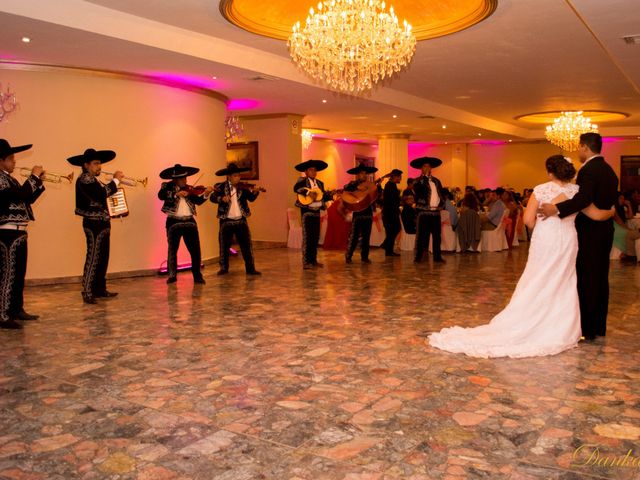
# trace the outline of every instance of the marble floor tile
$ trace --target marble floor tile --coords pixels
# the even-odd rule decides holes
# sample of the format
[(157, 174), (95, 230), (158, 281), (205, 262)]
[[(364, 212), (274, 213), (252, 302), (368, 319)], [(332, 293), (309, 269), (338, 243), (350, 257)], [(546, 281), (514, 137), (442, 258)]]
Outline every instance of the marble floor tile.
[(451, 325), (473, 326), (486, 323), (507, 303), (526, 261), (526, 245), (507, 252), (448, 256), (446, 265), (413, 264), (411, 255), (386, 259), (379, 249), (372, 250), (372, 265), (345, 264), (341, 252), (319, 252), (325, 269), (302, 271), (299, 251), (277, 249), (256, 251), (262, 278), (246, 278), (236, 257), (229, 276), (217, 277), (214, 268), (205, 269), (206, 286), (194, 285), (189, 274), (180, 274), (177, 283), (167, 287), (162, 276), (112, 281), (109, 288), (121, 294), (92, 306), (82, 304), (78, 285), (31, 287), (26, 290), (27, 311), (41, 315), (41, 320), (26, 323), (23, 331), (0, 331), (0, 479), (283, 480), (631, 479), (640, 477), (640, 368), (637, 337), (640, 314), (640, 267), (613, 262), (611, 272), (611, 304), (607, 337), (552, 357), (524, 359), (476, 359), (432, 349), (424, 343), (429, 333)]

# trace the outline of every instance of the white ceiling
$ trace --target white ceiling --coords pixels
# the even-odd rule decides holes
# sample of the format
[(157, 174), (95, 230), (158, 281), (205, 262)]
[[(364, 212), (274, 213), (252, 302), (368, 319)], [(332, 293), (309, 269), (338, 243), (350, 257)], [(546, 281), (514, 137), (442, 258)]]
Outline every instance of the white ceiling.
[[(330, 129), (327, 137), (372, 140), (384, 133), (411, 133), (413, 141), (471, 141), (480, 138), (494, 140), (541, 138), (541, 127), (518, 121), (513, 117), (531, 112), (570, 109), (600, 109), (630, 113), (630, 118), (600, 126), (603, 135), (640, 136), (640, 45), (627, 45), (620, 37), (640, 33), (640, 9), (636, 0), (500, 0), (496, 12), (487, 20), (471, 28), (450, 36), (419, 42), (411, 67), (361, 100), (326, 91), (295, 68), (288, 56), (285, 42), (254, 35), (229, 24), (220, 14), (215, 0), (1, 0), (0, 5), (0, 59), (77, 66), (142, 73), (186, 75), (233, 99), (254, 98), (259, 104), (246, 114), (295, 113), (305, 115), (303, 125)], [(271, 75), (275, 80), (249, 80), (259, 74)], [(25, 34), (33, 39), (28, 45), (20, 41)], [(426, 114), (437, 118), (424, 120)]]

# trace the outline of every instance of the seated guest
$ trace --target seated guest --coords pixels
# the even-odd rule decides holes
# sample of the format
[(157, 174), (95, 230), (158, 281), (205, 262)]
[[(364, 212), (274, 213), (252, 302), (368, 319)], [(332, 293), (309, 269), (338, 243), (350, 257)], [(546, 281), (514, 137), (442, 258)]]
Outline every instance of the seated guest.
[(467, 193), (463, 199), (456, 230), (461, 251), (477, 251), (481, 238), (481, 229), (480, 218), (478, 214), (479, 204), (476, 196), (472, 193)]
[(415, 181), (416, 180), (412, 178), (408, 178), (407, 181), (407, 188), (402, 191), (402, 196), (410, 195), (415, 197), (413, 187)]
[(458, 213), (453, 203), (454, 197), (448, 188), (443, 188), (444, 198), (445, 199), (444, 210), (449, 212), (450, 223), (453, 230), (455, 230), (458, 222)]
[(506, 207), (501, 198), (505, 190), (499, 186), (497, 189), (489, 192), (485, 205), (489, 207), (489, 212), (486, 214), (480, 214), (481, 229), (486, 231), (495, 230), (501, 221), (506, 208)]
[(618, 196), (618, 200), (615, 205), (614, 226), (614, 236), (613, 245), (621, 251), (620, 260), (636, 260), (635, 242), (640, 236), (640, 231), (630, 228), (627, 224), (627, 220), (632, 219), (631, 211), (631, 207), (626, 200), (623, 194), (619, 191)]
[(629, 201), (631, 206), (632, 214), (635, 215), (640, 212), (640, 190), (636, 188), (629, 193)]
[(501, 199), (505, 205), (505, 206), (508, 211), (508, 217), (507, 217), (510, 221), (508, 226), (505, 230), (505, 235), (506, 233), (508, 247), (512, 248), (514, 237), (516, 232), (516, 228), (518, 217), (520, 213), (519, 207), (515, 200), (512, 192), (505, 190), (502, 195)]
[(413, 195), (409, 194), (403, 196), (402, 200), (403, 204), (401, 214), (402, 223), (405, 234), (416, 234), (416, 219), (415, 200)]

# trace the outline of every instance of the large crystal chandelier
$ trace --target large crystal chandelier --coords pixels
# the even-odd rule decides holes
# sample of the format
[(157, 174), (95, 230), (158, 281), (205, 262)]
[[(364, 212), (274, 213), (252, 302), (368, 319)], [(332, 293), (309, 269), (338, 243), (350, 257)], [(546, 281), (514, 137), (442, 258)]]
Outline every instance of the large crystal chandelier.
[(369, 90), (379, 81), (394, 74), (409, 64), (415, 51), (416, 40), (411, 27), (405, 20), (402, 28), (392, 7), (386, 12), (386, 5), (384, 1), (376, 0), (333, 0), (318, 4), (318, 12), (311, 8), (303, 29), (298, 21), (293, 27), (293, 31), (288, 40), (288, 45), (293, 61), (313, 78), (325, 84), (328, 88), (346, 93), (357, 94)]
[(578, 150), (579, 145), (579, 138), (581, 134), (589, 132), (598, 132), (598, 126), (590, 123), (590, 118), (583, 117), (583, 111), (568, 111), (561, 113), (561, 116), (555, 119), (553, 125), (546, 126), (546, 137), (549, 142), (560, 147), (564, 150), (569, 152)]

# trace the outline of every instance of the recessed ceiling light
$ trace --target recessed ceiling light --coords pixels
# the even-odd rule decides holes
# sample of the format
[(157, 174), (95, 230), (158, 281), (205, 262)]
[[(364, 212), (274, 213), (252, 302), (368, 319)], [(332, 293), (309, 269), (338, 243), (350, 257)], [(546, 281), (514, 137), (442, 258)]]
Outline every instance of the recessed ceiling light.
[(507, 141), (510, 143), (513, 141), (510, 139)]
[(323, 98), (322, 103), (327, 103), (327, 101), (328, 100), (324, 99)]
[(442, 125), (442, 129), (446, 129), (448, 127), (446, 125)]
[(26, 43), (30, 43), (31, 40), (30, 37), (25, 37), (27, 36), (23, 37), (22, 38), (22, 42)]
[(445, 145), (449, 144), (447, 143), (449, 142), (445, 142)]
[(393, 117), (394, 119), (397, 118), (397, 115), (394, 114)]
[(212, 76), (212, 79), (217, 80), (218, 77), (216, 76)]
[(347, 138), (343, 138), (344, 141), (347, 141)]
[(463, 100), (465, 99), (469, 99), (472, 97), (467, 95), (462, 95), (460, 96), (456, 96), (455, 99)]

